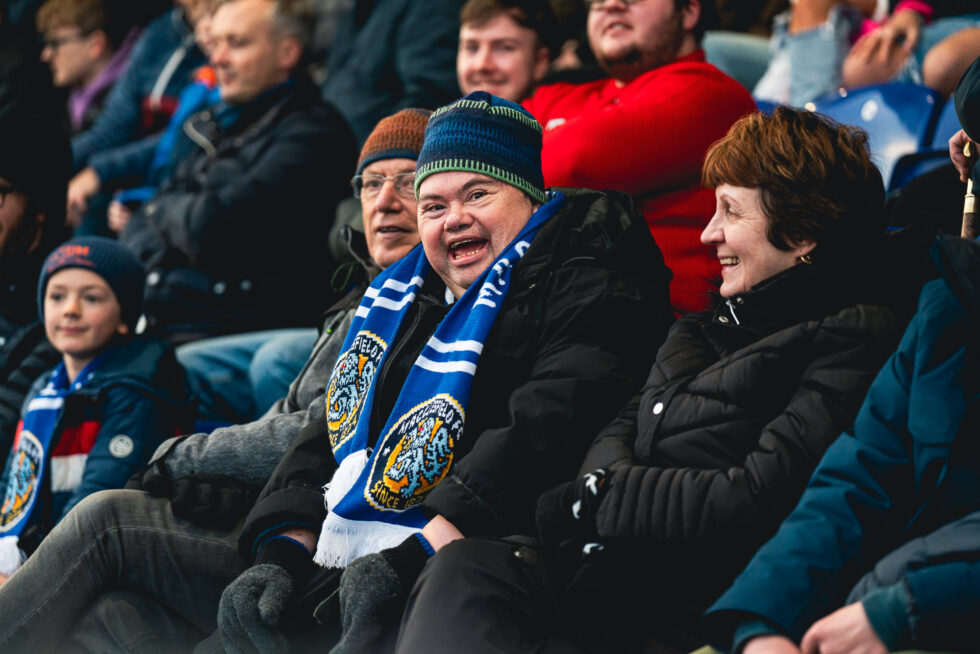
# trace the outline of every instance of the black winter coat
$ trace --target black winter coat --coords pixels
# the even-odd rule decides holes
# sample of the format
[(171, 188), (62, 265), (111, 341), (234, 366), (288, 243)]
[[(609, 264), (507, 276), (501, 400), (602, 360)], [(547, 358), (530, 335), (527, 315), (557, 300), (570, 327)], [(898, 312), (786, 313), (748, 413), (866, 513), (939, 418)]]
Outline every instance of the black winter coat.
[(240, 109), (240, 116), (223, 109), (204, 110), (188, 119), (173, 153), (178, 162), (171, 177), (164, 181), (155, 197), (133, 215), (120, 240), (137, 253), (148, 269), (146, 312), (150, 331), (167, 335), (182, 333), (197, 336), (304, 324), (315, 325), (322, 310), (331, 303), (310, 302), (310, 285), (314, 279), (328, 278), (333, 269), (327, 253), (327, 236), (336, 203), (350, 193), (348, 182), (354, 167), (354, 143), (349, 130), (338, 113), (319, 99), (318, 89), (305, 79), (297, 79), (271, 90)]
[[(612, 583), (646, 587), (653, 582), (660, 591), (647, 592), (643, 607), (665, 601), (672, 616), (658, 622), (687, 635), (697, 634), (697, 616), (723, 591), (794, 506), (823, 452), (854, 420), (869, 385), (897, 343), (901, 328), (889, 309), (875, 305), (848, 306), (851, 293), (822, 275), (818, 266), (798, 265), (733, 298), (719, 302), (714, 310), (686, 316), (674, 325), (659, 352), (644, 388), (598, 436), (582, 466), (583, 473), (601, 467), (610, 470), (601, 500), (588, 518), (591, 537), (599, 537), (619, 554), (608, 557), (620, 578)], [(685, 649), (698, 643), (682, 639), (675, 644)]]
[[(638, 388), (673, 318), (668, 304), (669, 271), (643, 220), (626, 194), (563, 188), (567, 206), (541, 228), (524, 257), (515, 265), (510, 289), (480, 358), (467, 412), (465, 432), (451, 473), (429, 493), (422, 506), (428, 514), (442, 514), (468, 536), (533, 533), (533, 505), (540, 491), (573, 474), (594, 435)], [(336, 467), (323, 419), (304, 430), (276, 470), (248, 518), (239, 545), (247, 558), (264, 538), (289, 526), (300, 526), (319, 532), (325, 515), (323, 489)], [(434, 274), (414, 304), (403, 329), (377, 378), (372, 420), (372, 439), (383, 424), (387, 411), (378, 409), (378, 402), (393, 404), (405, 374), (445, 311), (444, 286)]]

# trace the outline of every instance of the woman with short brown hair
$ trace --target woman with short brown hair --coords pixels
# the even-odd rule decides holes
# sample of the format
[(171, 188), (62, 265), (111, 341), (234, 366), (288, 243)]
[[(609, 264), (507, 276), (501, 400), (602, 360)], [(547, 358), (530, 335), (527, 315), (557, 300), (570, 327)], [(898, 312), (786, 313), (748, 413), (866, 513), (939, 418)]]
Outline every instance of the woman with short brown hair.
[(875, 249), (883, 194), (881, 178), (870, 159), (865, 134), (813, 114), (778, 108), (772, 116), (757, 114), (743, 118), (708, 152), (704, 178), (716, 190), (717, 208), (701, 239), (717, 250), (723, 277), (713, 309), (678, 319), (660, 350), (645, 386), (597, 438), (581, 468), (582, 476), (544, 494), (538, 502), (537, 524), (542, 547), (530, 547), (526, 542), (463, 540), (448, 545), (433, 558), (412, 592), (397, 651), (633, 651), (641, 645), (658, 652), (688, 651), (700, 645), (698, 619), (794, 506), (823, 451), (852, 421), (875, 374), (895, 346), (900, 328), (890, 309), (866, 302), (861, 265)]

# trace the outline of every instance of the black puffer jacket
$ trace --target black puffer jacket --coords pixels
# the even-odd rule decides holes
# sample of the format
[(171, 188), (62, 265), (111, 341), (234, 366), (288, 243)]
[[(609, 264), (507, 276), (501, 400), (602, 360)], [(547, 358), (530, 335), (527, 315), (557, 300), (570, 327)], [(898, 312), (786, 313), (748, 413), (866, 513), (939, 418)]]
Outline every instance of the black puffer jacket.
[[(465, 431), (452, 472), (424, 499), (424, 510), (447, 518), (468, 536), (533, 532), (534, 500), (542, 490), (573, 474), (594, 435), (640, 385), (672, 319), (667, 290), (670, 273), (644, 222), (626, 194), (561, 188), (567, 206), (541, 228), (524, 257), (513, 269), (511, 287), (480, 357), (466, 417)], [(336, 468), (323, 418), (318, 429), (305, 429), (282, 461), (249, 516), (240, 543), (242, 554), (251, 557), (255, 543), (288, 526), (302, 526), (319, 533), (325, 514), (322, 487)], [(376, 439), (408, 370), (445, 311), (444, 286), (433, 274), (404, 320), (405, 325), (376, 379), (371, 438)]]
[(318, 296), (311, 302), (311, 280), (329, 278), (333, 266), (325, 255), (330, 221), (338, 201), (350, 193), (347, 182), (354, 168), (354, 140), (339, 113), (319, 99), (318, 90), (304, 77), (268, 91), (250, 103), (236, 109), (212, 109), (196, 114), (185, 122), (173, 155), (178, 162), (172, 176), (163, 182), (156, 196), (135, 213), (119, 238), (137, 254), (148, 268), (146, 310), (150, 331), (167, 335), (182, 333), (197, 336), (315, 323), (331, 300)]
[[(660, 351), (644, 388), (600, 434), (586, 457), (582, 472), (604, 467), (609, 471), (602, 498), (590, 517), (593, 535), (623, 549), (620, 556), (610, 557), (623, 575), (618, 583), (648, 584), (653, 579), (670, 592), (650, 594), (654, 601), (667, 600), (688, 619), (687, 633), (697, 633), (696, 618), (730, 582), (793, 507), (825, 449), (853, 422), (869, 384), (897, 343), (901, 326), (888, 308), (875, 305), (848, 305), (853, 292), (821, 275), (818, 266), (798, 265), (735, 297), (719, 301), (715, 310), (686, 316), (675, 324)], [(671, 626), (686, 630), (676, 619)]]

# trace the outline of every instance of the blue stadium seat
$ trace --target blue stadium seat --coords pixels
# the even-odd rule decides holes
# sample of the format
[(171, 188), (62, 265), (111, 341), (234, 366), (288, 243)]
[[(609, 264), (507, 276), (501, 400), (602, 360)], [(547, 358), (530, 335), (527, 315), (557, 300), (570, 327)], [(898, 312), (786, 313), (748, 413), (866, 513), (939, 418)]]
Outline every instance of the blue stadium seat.
[(755, 100), (758, 111), (766, 115), (771, 115), (776, 107), (781, 105), (778, 103), (773, 101), (761, 99), (756, 98)]
[(891, 187), (890, 183), (896, 162), (904, 155), (915, 153), (931, 145), (929, 139), (940, 96), (935, 91), (919, 85), (903, 83), (893, 83), (853, 89), (840, 97), (834, 96), (821, 99), (807, 106), (840, 122), (857, 126), (868, 132), (873, 155), (884, 180), (886, 189)]
[(951, 137), (962, 128), (956, 113), (954, 103), (951, 96), (942, 107), (936, 122), (936, 126), (931, 137), (931, 149), (948, 151), (948, 142)]
[(901, 188), (905, 183), (914, 178), (936, 168), (949, 163), (948, 141), (951, 136), (961, 129), (952, 99), (949, 99), (941, 108), (927, 146), (916, 153), (902, 156), (895, 164), (888, 189), (889, 191)]

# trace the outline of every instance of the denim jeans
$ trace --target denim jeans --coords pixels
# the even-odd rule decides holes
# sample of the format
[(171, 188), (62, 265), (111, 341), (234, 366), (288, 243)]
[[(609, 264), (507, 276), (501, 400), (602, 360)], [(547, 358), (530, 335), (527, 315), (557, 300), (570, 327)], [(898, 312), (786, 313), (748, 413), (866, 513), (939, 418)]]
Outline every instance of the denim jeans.
[(194, 341), (177, 348), (177, 358), (187, 372), (192, 387), (198, 399), (198, 420), (240, 424), (260, 418), (278, 399), (286, 396), (290, 384), (297, 376), (311, 353), (317, 337), (317, 330), (304, 328), (260, 331)]
[(800, 107), (813, 100), (837, 90), (841, 84), (843, 62), (851, 46), (851, 38), (860, 25), (860, 14), (853, 8), (835, 4), (823, 25), (795, 34), (789, 34), (790, 11), (775, 16), (770, 44), (769, 67), (752, 92), (758, 98)]
[[(217, 607), (222, 591), (242, 570), (237, 547), (238, 533), (197, 527), (172, 516), (169, 500), (154, 498), (141, 491), (111, 490), (93, 494), (81, 502), (55, 528), (21, 568), (0, 589), (0, 650), (6, 654), (54, 652), (77, 627), (87, 629), (100, 622), (97, 612), (104, 610), (105, 592), (124, 591), (158, 603), (162, 612), (176, 619), (156, 621), (150, 626), (156, 643), (186, 642), (188, 627), (206, 635), (215, 631)], [(70, 646), (86, 641), (83, 633), (65, 643)], [(167, 635), (168, 623), (177, 633)], [(117, 634), (118, 639), (126, 642), (127, 636)]]

